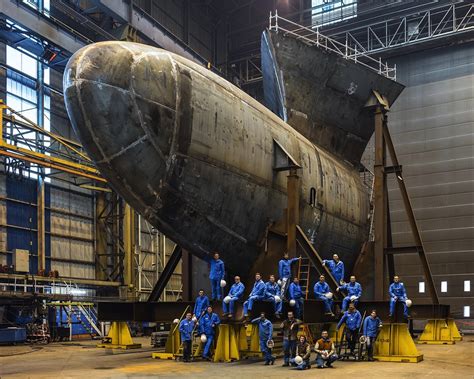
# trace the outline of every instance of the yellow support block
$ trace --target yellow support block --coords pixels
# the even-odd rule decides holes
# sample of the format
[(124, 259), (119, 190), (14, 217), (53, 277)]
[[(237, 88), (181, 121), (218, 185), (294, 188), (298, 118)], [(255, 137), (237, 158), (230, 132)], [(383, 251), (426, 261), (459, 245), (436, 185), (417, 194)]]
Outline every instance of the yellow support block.
[(219, 324), (219, 331), (213, 360), (216, 362), (229, 362), (237, 360), (240, 360), (239, 343), (239, 332), (238, 327), (228, 324)]
[(112, 322), (108, 335), (103, 341), (102, 343), (96, 346), (100, 348), (119, 349), (130, 349), (141, 348), (141, 344), (137, 344), (133, 342), (128, 326), (126, 322)]
[(451, 334), (452, 338), (456, 341), (462, 341), (463, 339), (462, 335), (460, 333), (454, 320), (455, 319), (448, 319), (447, 321), (447, 325), (451, 332)]
[(166, 353), (175, 354), (179, 351), (181, 344), (179, 328), (179, 324), (173, 324), (169, 332), (165, 345), (165, 351)]
[(418, 341), (419, 344), (454, 344), (455, 342), (453, 337), (451, 328), (448, 325), (445, 319), (433, 319), (428, 321), (423, 332), (419, 338)]
[(395, 323), (393, 324), (384, 324), (380, 333), (374, 346), (374, 358), (379, 361), (396, 362), (418, 363), (423, 360), (423, 355), (419, 353), (413, 340), (407, 329), (407, 324), (399, 323)]
[(165, 359), (172, 360), (175, 358), (174, 354), (170, 353), (167, 353), (156, 352), (152, 353), (152, 358), (159, 359)]
[(328, 331), (329, 336), (335, 344), (337, 342), (339, 343), (342, 340), (344, 328), (340, 328), (339, 330), (335, 329), (337, 328), (337, 322), (333, 322), (335, 323), (331, 323)]

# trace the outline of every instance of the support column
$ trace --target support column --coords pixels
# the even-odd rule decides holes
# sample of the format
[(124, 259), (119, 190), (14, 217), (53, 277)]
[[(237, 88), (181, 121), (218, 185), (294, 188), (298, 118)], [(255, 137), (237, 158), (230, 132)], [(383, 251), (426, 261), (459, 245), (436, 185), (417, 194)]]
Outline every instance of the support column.
[(107, 245), (107, 231), (104, 219), (107, 211), (106, 193), (101, 193), (96, 193), (95, 202), (95, 251), (96, 275), (96, 279), (101, 280), (107, 280), (107, 254), (108, 250)]
[(46, 271), (45, 241), (45, 197), (44, 180), (42, 175), (38, 175), (37, 186), (37, 236), (38, 258), (38, 272), (42, 271)]
[(183, 249), (182, 254), (182, 297), (183, 301), (193, 301), (192, 277), (193, 270), (192, 263), (192, 255), (188, 251)]
[(297, 174), (297, 168), (291, 168), (288, 176), (287, 177), (287, 194), (288, 198), (287, 221), (287, 250), (290, 257), (296, 257), (296, 226), (298, 222), (299, 218), (299, 177)]
[(124, 215), (123, 237), (124, 245), (124, 284), (129, 286), (133, 286), (135, 282), (134, 258), (135, 236), (135, 213), (133, 209), (127, 204), (125, 204)]

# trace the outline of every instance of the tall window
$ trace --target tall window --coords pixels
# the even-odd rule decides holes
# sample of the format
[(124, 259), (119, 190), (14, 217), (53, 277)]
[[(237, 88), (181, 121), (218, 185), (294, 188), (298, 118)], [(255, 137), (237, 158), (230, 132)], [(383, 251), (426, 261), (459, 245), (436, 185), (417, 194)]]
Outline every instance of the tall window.
[(34, 9), (35, 9), (49, 17), (50, 7), (50, 0), (23, 0), (23, 4), (24, 3)]
[(322, 26), (331, 24), (355, 17), (357, 14), (357, 0), (312, 0), (312, 12), (313, 26)]

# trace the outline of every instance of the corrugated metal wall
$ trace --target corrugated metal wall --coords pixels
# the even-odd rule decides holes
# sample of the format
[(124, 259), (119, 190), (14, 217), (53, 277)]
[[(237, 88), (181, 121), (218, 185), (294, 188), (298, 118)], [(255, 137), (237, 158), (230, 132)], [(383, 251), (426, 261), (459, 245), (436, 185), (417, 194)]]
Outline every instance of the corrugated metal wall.
[(7, 265), (7, 230), (3, 225), (7, 224), (6, 223), (6, 177), (0, 174), (0, 265)]
[[(408, 55), (396, 59), (398, 80), (407, 86), (389, 114), (389, 125), (418, 222), (441, 301), (450, 304), (455, 315), (462, 316), (462, 306), (474, 305), (472, 293), (463, 290), (464, 279), (474, 281), (474, 43), (456, 46), (441, 48)], [(396, 244), (410, 246), (413, 242), (398, 189), (392, 179), (390, 186), (392, 228)], [(427, 294), (419, 294), (418, 283), (424, 280), (417, 255), (406, 255), (396, 257), (397, 269), (408, 288), (409, 296), (426, 300)], [(448, 281), (448, 292), (440, 293), (440, 281)]]

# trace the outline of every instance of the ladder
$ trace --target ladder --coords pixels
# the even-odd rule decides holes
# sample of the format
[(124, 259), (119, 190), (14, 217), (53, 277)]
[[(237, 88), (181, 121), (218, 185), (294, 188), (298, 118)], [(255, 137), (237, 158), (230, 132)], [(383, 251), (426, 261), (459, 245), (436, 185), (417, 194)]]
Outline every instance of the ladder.
[(313, 336), (308, 324), (304, 323), (302, 326), (303, 328), (303, 332), (306, 337), (307, 342), (311, 345), (314, 345), (315, 343)]
[(306, 257), (302, 257), (299, 261), (298, 272), (298, 277), (300, 286), (302, 290), (305, 295), (305, 298), (307, 301), (309, 292), (310, 284), (310, 272), (311, 264), (310, 260)]

